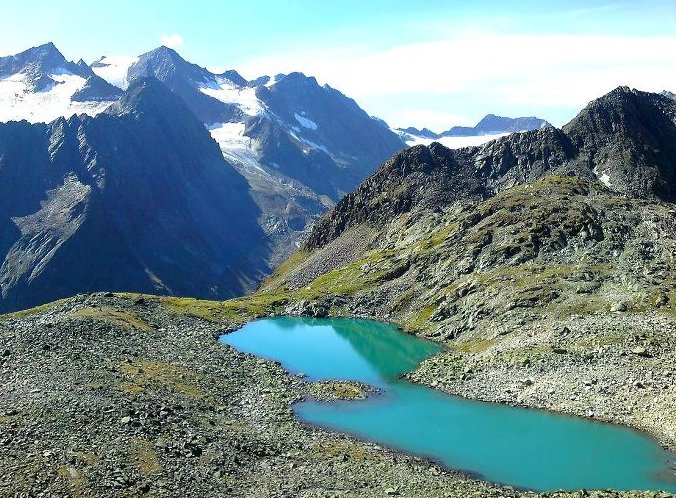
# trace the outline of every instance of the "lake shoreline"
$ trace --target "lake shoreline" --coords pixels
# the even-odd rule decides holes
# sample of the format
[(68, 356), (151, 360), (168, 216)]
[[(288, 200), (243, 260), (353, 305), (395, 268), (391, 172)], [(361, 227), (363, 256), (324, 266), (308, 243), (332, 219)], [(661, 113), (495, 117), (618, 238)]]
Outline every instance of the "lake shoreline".
[[(251, 496), (251, 490), (257, 490), (257, 496), (405, 496), (572, 497), (580, 493), (534, 493), (474, 480), (421, 459), (328, 431), (308, 427), (297, 419), (291, 406), (312, 392), (300, 377), (290, 375), (272, 361), (258, 359), (217, 343), (213, 338), (261, 315), (256, 313), (223, 314), (225, 303), (192, 301), (190, 310), (168, 299), (136, 295), (99, 293), (78, 296), (16, 315), (0, 316), (0, 380), (6, 391), (0, 399), (0, 432), (4, 450), (0, 459), (0, 496), (17, 496), (43, 491), (62, 496), (115, 496), (150, 493), (162, 496)], [(653, 493), (598, 491), (591, 494), (598, 497), (654, 497)]]
[[(676, 330), (670, 331), (673, 320), (661, 313), (615, 314), (610, 313), (583, 317), (573, 316), (564, 321), (547, 319), (525, 324), (521, 333), (511, 333), (507, 340), (512, 343), (502, 350), (467, 351), (457, 348), (457, 344), (407, 330), (393, 317), (380, 316), (377, 312), (372, 315), (329, 313), (329, 316), (379, 321), (394, 326), (406, 333), (430, 340), (442, 346), (444, 351), (422, 362), (415, 370), (404, 375), (408, 380), (467, 399), (519, 407), (538, 409), (632, 428), (648, 435), (669, 451), (676, 452), (676, 391), (672, 387), (676, 381), (676, 351), (668, 345), (676, 342)], [(591, 344), (610, 323), (639, 331), (643, 328), (662, 331), (654, 346), (644, 355), (636, 354), (633, 346), (615, 344), (595, 349), (593, 362), (587, 358), (589, 347), (560, 351), (555, 345), (563, 340), (578, 340), (583, 337)], [(642, 407), (650, 406), (654, 393), (661, 397), (660, 407), (645, 411)], [(538, 328), (568, 332), (539, 336), (533, 331)], [(532, 355), (522, 350), (513, 351), (513, 344), (524, 344), (533, 351)], [(603, 387), (600, 381), (605, 376), (613, 389), (622, 388), (620, 393)], [(593, 410), (597, 406), (604, 406), (603, 412)]]

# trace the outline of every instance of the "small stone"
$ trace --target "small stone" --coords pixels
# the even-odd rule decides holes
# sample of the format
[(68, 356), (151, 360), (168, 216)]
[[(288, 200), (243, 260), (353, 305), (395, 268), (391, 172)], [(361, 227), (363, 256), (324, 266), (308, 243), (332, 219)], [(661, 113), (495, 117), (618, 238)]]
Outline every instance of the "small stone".
[(385, 489), (385, 494), (389, 496), (394, 496), (399, 494), (398, 489), (396, 488), (389, 487)]
[(638, 356), (645, 357), (650, 357), (650, 355), (644, 346), (638, 346), (632, 350), (632, 353)]
[(627, 311), (627, 306), (625, 303), (621, 302), (613, 305), (610, 309), (611, 312), (623, 312)]
[(655, 302), (655, 306), (657, 307), (661, 307), (666, 305), (669, 301), (669, 297), (665, 294), (661, 294), (656, 298)]
[(131, 421), (131, 417), (127, 416), (120, 418), (120, 423), (124, 425), (129, 424)]

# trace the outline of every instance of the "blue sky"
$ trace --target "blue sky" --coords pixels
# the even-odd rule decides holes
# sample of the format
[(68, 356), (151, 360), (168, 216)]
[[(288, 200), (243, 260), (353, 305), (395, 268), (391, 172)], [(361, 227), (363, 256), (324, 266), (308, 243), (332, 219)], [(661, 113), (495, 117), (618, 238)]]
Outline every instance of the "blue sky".
[(587, 102), (621, 84), (648, 90), (676, 89), (676, 0), (635, 1), (482, 1), (344, 0), (331, 2), (302, 0), (226, 0), (160, 1), (6, 0), (2, 4), (0, 55), (10, 54), (52, 40), (69, 59), (92, 61), (103, 55), (137, 55), (163, 44), (173, 45), (187, 60), (214, 69), (235, 68), (247, 77), (297, 70), (310, 74), (351, 96), (369, 112), (397, 126), (412, 125), (441, 130), (456, 124), (472, 124), (489, 112), (508, 115), (539, 115), (561, 126)]

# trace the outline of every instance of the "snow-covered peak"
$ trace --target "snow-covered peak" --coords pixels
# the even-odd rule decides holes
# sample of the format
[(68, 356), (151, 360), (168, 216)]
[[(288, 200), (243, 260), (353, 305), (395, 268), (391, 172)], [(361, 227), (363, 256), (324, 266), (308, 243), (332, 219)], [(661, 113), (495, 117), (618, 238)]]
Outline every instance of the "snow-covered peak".
[[(18, 54), (5, 57), (0, 57), (0, 78), (6, 78), (19, 73), (29, 76), (33, 81), (38, 83), (50, 74), (60, 74), (66, 72), (87, 78), (93, 75), (92, 71), (87, 64), (81, 61), (77, 63), (67, 61), (58, 49), (51, 42), (40, 46), (31, 48)], [(41, 82), (47, 86), (49, 82), (45, 80)]]
[(68, 117), (74, 114), (84, 113), (94, 115), (102, 111), (118, 98), (121, 92), (97, 76), (88, 65), (81, 60), (77, 63), (67, 61), (52, 42), (26, 50), (18, 54), (0, 58), (0, 121), (16, 121), (24, 119), (31, 122), (49, 122), (59, 117)]

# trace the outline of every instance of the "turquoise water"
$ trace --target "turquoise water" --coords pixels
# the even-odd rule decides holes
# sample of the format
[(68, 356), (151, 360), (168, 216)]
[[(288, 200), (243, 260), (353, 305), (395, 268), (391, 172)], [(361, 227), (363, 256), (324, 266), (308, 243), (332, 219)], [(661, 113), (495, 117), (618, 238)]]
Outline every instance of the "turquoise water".
[(380, 388), (381, 392), (364, 400), (323, 402), (304, 401), (294, 405), (295, 413), (305, 422), (346, 433), (409, 453), (428, 457), (449, 468), (461, 470), (478, 475), (487, 480), (540, 491), (608, 488), (676, 491), (675, 455), (664, 450), (653, 440), (638, 432), (622, 427), (566, 416), (490, 403), (473, 402), (399, 379), (400, 375), (415, 368), (421, 360), (440, 351), (439, 345), (401, 333), (392, 326), (372, 321), (343, 319), (318, 319), (283, 317), (252, 322), (235, 332), (222, 336), (220, 340), (242, 351), (279, 361), (291, 373), (304, 373), (311, 380), (357, 380)]

